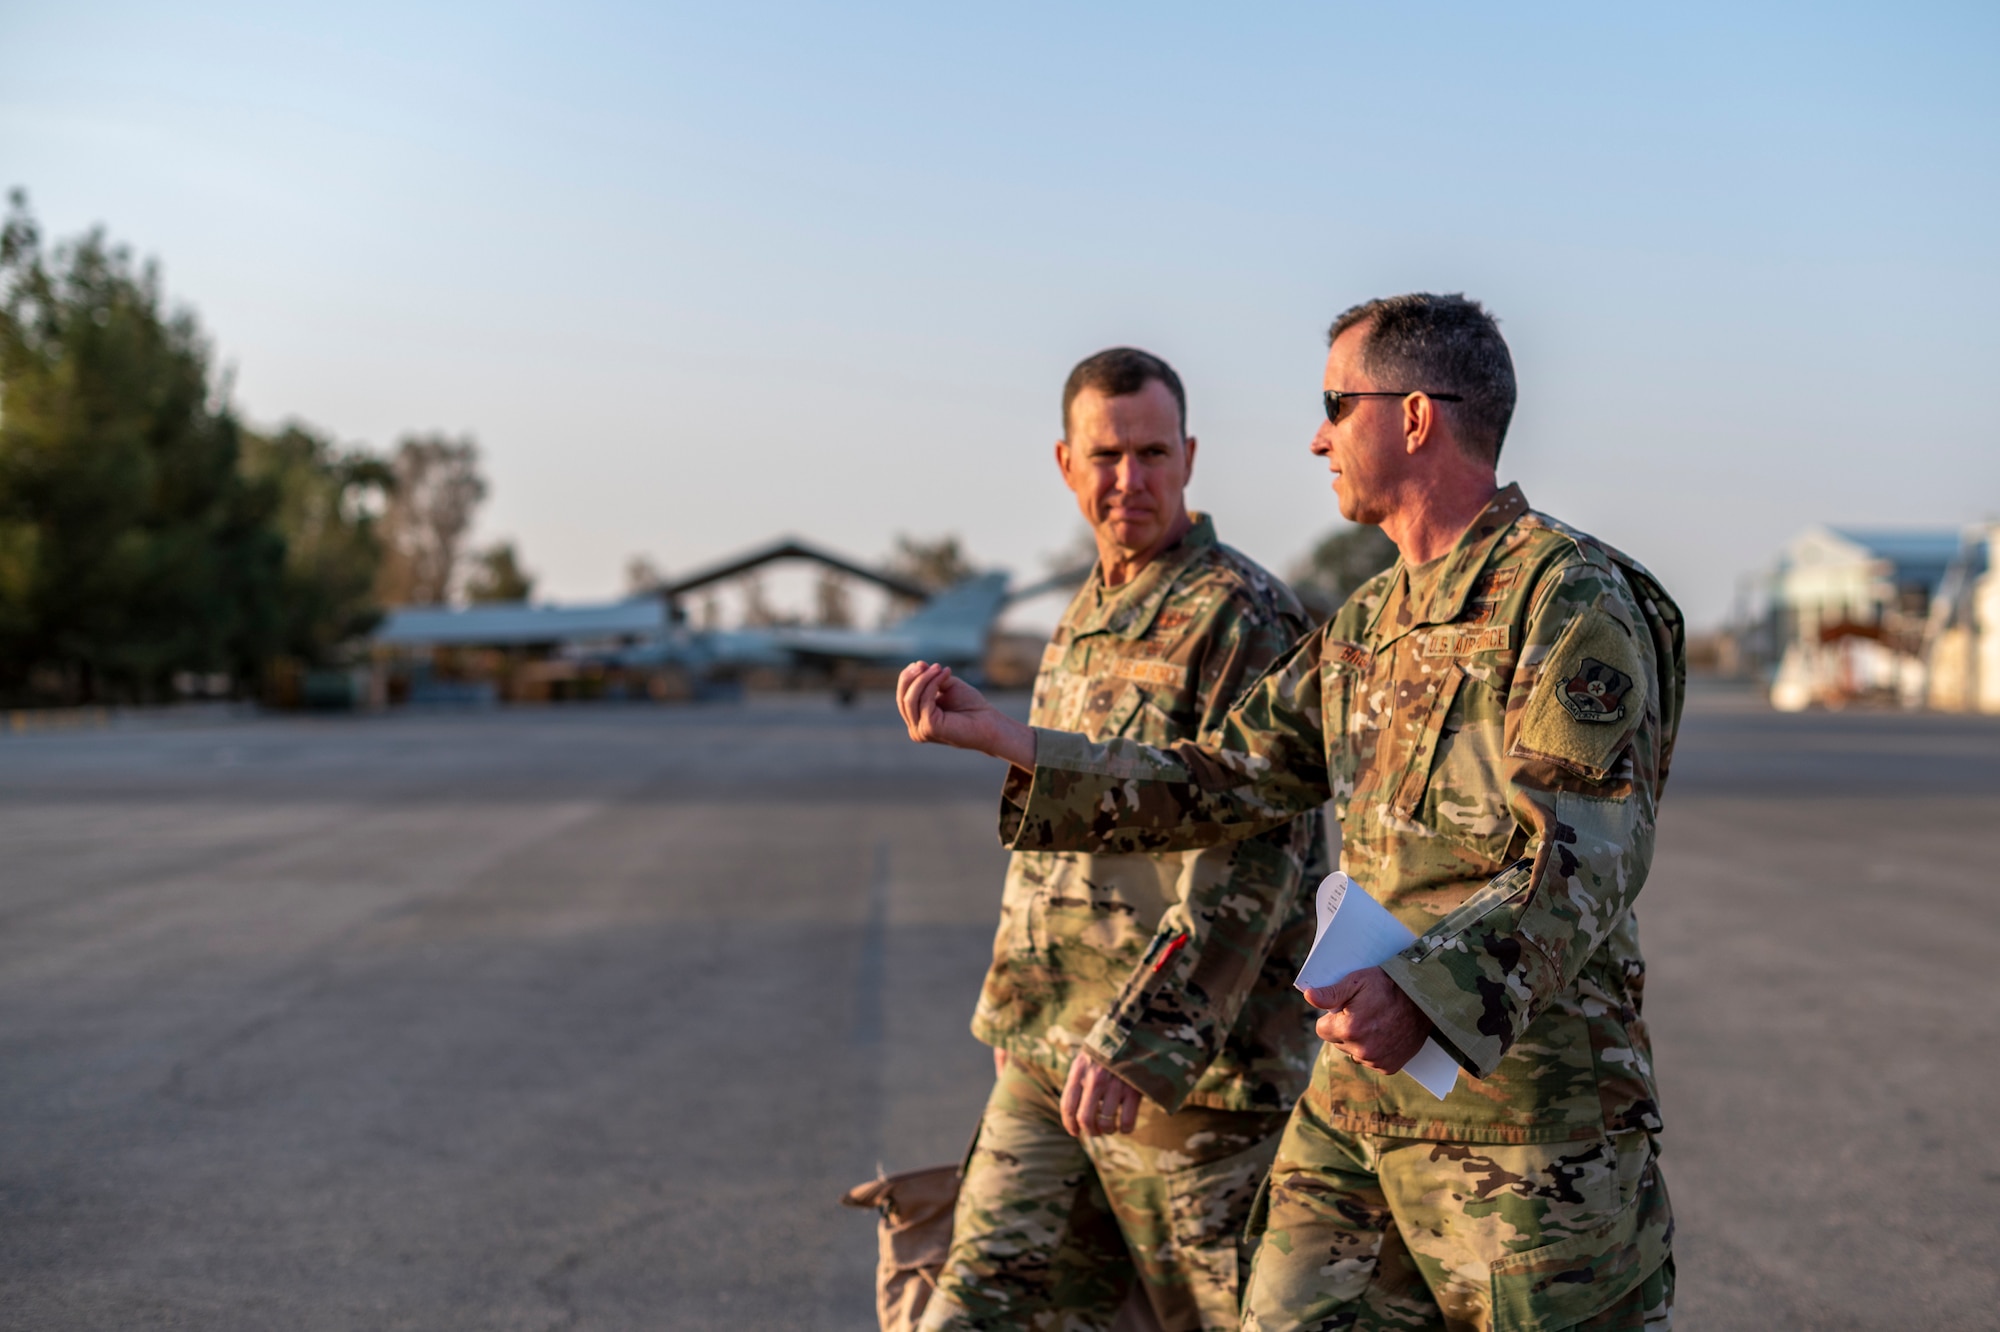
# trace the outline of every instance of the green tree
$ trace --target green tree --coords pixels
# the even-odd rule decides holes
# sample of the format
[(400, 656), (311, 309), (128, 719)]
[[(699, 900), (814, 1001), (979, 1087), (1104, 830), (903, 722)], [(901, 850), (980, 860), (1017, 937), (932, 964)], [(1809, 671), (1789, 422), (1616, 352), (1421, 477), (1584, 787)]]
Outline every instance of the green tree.
[(454, 440), (438, 434), (403, 438), (391, 460), (394, 482), (382, 523), (384, 557), (377, 583), (377, 595), (387, 605), (443, 605), (449, 600), (460, 561), (460, 548), (488, 488), (479, 470), (477, 444), (470, 438)]
[(849, 581), (846, 576), (830, 568), (822, 570), (815, 586), (816, 624), (824, 627), (845, 628), (854, 626), (855, 620)]
[(393, 473), (385, 462), (360, 450), (345, 451), (303, 425), (289, 424), (271, 436), (247, 432), (242, 436), (244, 474), (273, 494), (273, 521), (286, 546), (278, 650), (309, 664), (323, 664), (335, 658), (342, 646), (373, 628), (381, 613), (372, 592), (382, 558), (377, 517), (394, 485)]
[(97, 231), (48, 252), (20, 191), (15, 190), (0, 239), (0, 694), (48, 701), (143, 700), (161, 695), (177, 669), (250, 677), (278, 638), (284, 542), (272, 523), (275, 492), (246, 478), (238, 467), (243, 432), (230, 411), (211, 402), (208, 346), (191, 313), (165, 310), (156, 266), (140, 266)]
[(933, 592), (941, 591), (971, 576), (975, 571), (955, 534), (947, 534), (930, 541), (902, 534), (897, 536), (889, 564), (890, 571)]
[(489, 603), (526, 602), (532, 597), (535, 578), (521, 567), (513, 542), (502, 541), (480, 552), (474, 558), (473, 569), (466, 583), (466, 599), (474, 604)]
[(1313, 616), (1326, 620), (1368, 579), (1393, 565), (1398, 553), (1394, 544), (1377, 525), (1346, 525), (1326, 535), (1291, 572), (1290, 582)]
[(644, 555), (634, 555), (627, 560), (625, 570), (626, 596), (658, 595), (663, 584), (667, 581), (665, 575), (651, 559)]
[[(955, 533), (927, 540), (899, 533), (887, 565), (888, 571), (934, 594), (949, 588), (976, 572)], [(920, 602), (892, 593), (884, 612), (886, 619), (894, 619), (913, 610)]]

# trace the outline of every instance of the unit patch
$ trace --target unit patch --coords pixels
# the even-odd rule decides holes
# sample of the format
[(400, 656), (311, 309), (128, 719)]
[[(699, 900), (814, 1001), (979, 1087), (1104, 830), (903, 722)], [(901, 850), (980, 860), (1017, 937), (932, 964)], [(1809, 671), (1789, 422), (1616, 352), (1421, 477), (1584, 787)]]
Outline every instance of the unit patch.
[(1609, 723), (1621, 720), (1626, 714), (1624, 700), (1633, 683), (1630, 676), (1594, 658), (1584, 657), (1581, 661), (1581, 668), (1564, 683), (1560, 699), (1565, 708), (1580, 721), (1595, 723)]
[(1563, 629), (1543, 660), (1523, 714), (1512, 752), (1546, 758), (1597, 782), (1603, 780), (1614, 766), (1648, 707), (1646, 672), (1639, 643), (1621, 620), (1594, 608), (1577, 614)]
[(1116, 677), (1155, 687), (1185, 688), (1189, 668), (1158, 661), (1119, 657), (1111, 666), (1111, 673)]

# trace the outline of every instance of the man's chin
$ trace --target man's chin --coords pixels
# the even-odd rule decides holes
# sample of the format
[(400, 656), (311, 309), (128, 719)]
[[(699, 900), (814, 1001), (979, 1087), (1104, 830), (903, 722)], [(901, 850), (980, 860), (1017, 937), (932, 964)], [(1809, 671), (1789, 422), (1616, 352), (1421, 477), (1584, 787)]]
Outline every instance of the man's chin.
[(1110, 533), (1121, 550), (1136, 551), (1148, 549), (1157, 539), (1160, 533), (1160, 526), (1154, 523), (1136, 524), (1126, 524), (1113, 521), (1109, 526)]

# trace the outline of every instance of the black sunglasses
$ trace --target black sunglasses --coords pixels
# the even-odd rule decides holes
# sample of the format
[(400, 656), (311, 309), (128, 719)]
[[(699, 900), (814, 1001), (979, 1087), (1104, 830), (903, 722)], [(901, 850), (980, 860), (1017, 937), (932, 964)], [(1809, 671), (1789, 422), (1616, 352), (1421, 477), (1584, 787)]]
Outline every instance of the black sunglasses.
[(1456, 394), (1434, 393), (1422, 390), (1398, 391), (1322, 391), (1326, 416), (1329, 423), (1337, 423), (1341, 402), (1345, 399), (1376, 397), (1406, 397), (1416, 393), (1423, 393), (1436, 401), (1449, 402), (1463, 402), (1462, 396)]

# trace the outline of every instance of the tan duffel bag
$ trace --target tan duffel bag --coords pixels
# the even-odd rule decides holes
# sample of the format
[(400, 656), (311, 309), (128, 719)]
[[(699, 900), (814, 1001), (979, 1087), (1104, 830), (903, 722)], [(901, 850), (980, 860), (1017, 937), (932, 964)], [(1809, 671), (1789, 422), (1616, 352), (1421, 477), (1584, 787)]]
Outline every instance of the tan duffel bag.
[(960, 1165), (952, 1164), (907, 1171), (876, 1179), (848, 1190), (840, 1201), (848, 1206), (878, 1210), (877, 1308), (882, 1332), (915, 1332), (939, 1278), (951, 1244), (954, 1208), (962, 1175)]

